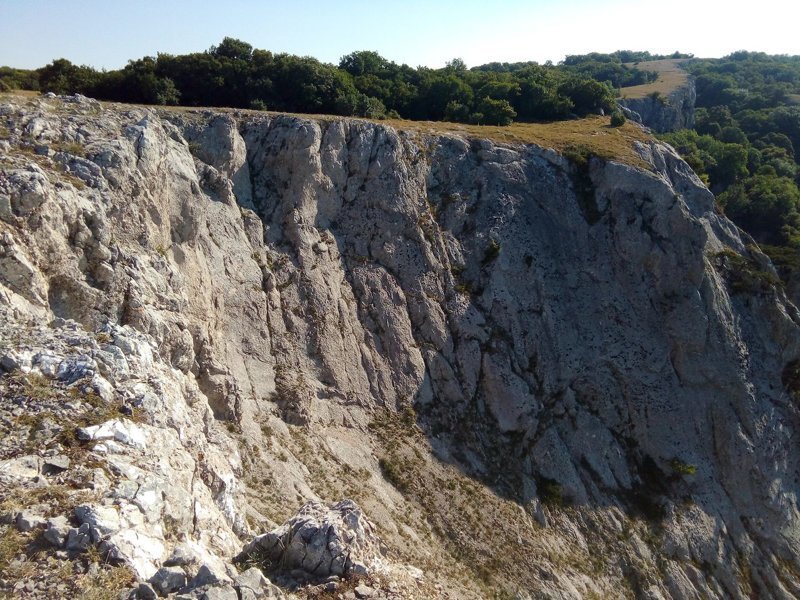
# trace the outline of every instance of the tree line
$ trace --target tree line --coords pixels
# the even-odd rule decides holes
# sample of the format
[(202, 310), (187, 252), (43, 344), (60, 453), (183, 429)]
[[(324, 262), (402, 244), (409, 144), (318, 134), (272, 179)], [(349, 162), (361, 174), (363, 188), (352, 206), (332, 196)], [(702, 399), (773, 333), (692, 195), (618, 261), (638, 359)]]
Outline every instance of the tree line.
[(800, 148), (800, 56), (774, 56), (753, 52), (737, 52), (721, 59), (695, 60), (687, 67), (696, 78), (697, 104), (695, 129), (663, 135), (664, 139), (673, 145), (715, 193), (720, 208), (739, 226), (750, 234), (775, 261), (785, 276), (791, 271), (800, 272), (800, 159), (796, 151)]
[[(123, 69), (104, 71), (58, 59), (35, 71), (0, 67), (0, 91), (16, 88), (63, 94), (79, 93), (105, 100), (135, 103), (268, 109), (277, 111), (504, 125), (517, 121), (549, 121), (615, 111), (619, 88), (651, 82), (657, 75), (646, 70), (647, 61), (669, 57), (640, 52), (627, 51), (568, 56), (560, 64), (528, 62), (487, 64), (469, 69), (459, 58), (438, 69), (397, 64), (372, 51), (358, 51), (344, 56), (336, 66), (308, 57), (273, 53), (227, 37), (220, 44), (202, 52), (180, 55), (161, 54), (130, 61)], [(720, 208), (784, 266), (789, 263), (800, 273), (800, 137), (800, 57), (738, 51), (722, 59), (692, 60), (684, 66), (695, 76), (697, 95), (696, 128), (664, 135), (716, 194)], [(677, 52), (668, 58), (692, 58)]]
[(480, 124), (505, 125), (514, 121), (560, 120), (615, 110), (616, 87), (649, 81), (654, 75), (623, 64), (624, 53), (569, 57), (563, 64), (495, 63), (470, 69), (458, 58), (441, 68), (411, 67), (391, 61), (372, 51), (357, 51), (343, 57), (338, 65), (326, 64), (315, 59), (260, 50), (241, 40), (226, 37), (220, 44), (202, 52), (180, 55), (163, 54), (132, 60), (122, 69), (107, 71), (76, 65), (62, 58), (34, 71), (0, 68), (0, 89), (17, 87), (61, 94), (78, 93), (105, 100), (148, 104), (250, 108), (303, 113), (319, 113), (376, 118), (403, 118), (417, 120), (443, 120)]

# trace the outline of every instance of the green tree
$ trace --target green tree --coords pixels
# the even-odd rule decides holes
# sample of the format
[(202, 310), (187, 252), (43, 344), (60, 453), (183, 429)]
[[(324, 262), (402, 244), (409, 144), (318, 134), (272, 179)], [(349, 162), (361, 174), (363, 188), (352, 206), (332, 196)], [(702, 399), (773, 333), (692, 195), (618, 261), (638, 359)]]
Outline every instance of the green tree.
[(390, 63), (378, 53), (374, 51), (356, 51), (341, 58), (339, 64), (339, 68), (346, 71), (355, 77), (367, 75), (381, 75), (387, 72)]
[(718, 199), (728, 216), (741, 227), (750, 233), (758, 242), (773, 245), (800, 244), (800, 192), (793, 180), (777, 176), (774, 171), (766, 170), (743, 182), (734, 185), (720, 195)]
[(558, 89), (559, 93), (567, 97), (572, 101), (575, 111), (580, 115), (603, 112), (612, 112), (616, 106), (615, 94), (611, 88), (604, 84), (593, 80), (572, 78), (563, 83)]
[(453, 100), (448, 103), (445, 110), (445, 115), (444, 120), (452, 122), (461, 122), (465, 123), (470, 121), (470, 107)]
[(90, 67), (74, 65), (66, 59), (61, 58), (54, 61), (38, 70), (39, 87), (44, 92), (53, 92), (59, 94), (68, 94), (73, 93), (90, 94), (98, 81), (99, 73)]
[(234, 38), (225, 37), (221, 43), (217, 46), (212, 46), (208, 52), (218, 58), (226, 58), (236, 60), (243, 60), (248, 61), (252, 58), (253, 49), (252, 45)]
[(506, 126), (511, 124), (516, 116), (516, 113), (510, 103), (506, 100), (497, 100), (487, 96), (482, 99), (477, 108), (478, 111), (483, 114), (484, 120), (484, 124), (491, 125), (497, 125)]

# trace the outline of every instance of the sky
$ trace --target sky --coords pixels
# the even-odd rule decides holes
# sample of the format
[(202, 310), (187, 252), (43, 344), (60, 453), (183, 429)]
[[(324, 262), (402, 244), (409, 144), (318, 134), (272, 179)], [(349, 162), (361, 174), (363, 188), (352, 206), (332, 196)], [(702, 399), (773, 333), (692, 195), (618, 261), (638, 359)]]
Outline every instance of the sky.
[(27, 68), (41, 67), (56, 58), (104, 69), (122, 68), (129, 60), (159, 53), (181, 54), (206, 50), (230, 35), (265, 50), (311, 56), (336, 65), (341, 57), (357, 50), (374, 50), (397, 63), (440, 67), (453, 58), (462, 58), (469, 67), (495, 61), (561, 61), (566, 55), (629, 49), (668, 54), (677, 50), (701, 57), (719, 57), (737, 50), (756, 50), (774, 54), (800, 55), (800, 3), (796, 0), (658, 0), (646, 2), (639, 0), (404, 0), (342, 0), (334, 3), (317, 0), (136, 0), (0, 0), (0, 65)]

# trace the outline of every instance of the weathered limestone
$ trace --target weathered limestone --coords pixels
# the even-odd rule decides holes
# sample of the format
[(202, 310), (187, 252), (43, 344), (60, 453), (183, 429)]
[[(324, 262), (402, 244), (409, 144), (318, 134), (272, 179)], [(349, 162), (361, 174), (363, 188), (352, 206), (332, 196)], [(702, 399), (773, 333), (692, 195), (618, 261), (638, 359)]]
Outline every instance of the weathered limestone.
[(695, 117), (696, 88), (693, 77), (689, 76), (688, 80), (685, 84), (678, 87), (665, 96), (648, 96), (640, 98), (623, 98), (617, 101), (628, 117), (648, 127), (658, 133), (670, 132), (694, 127)]
[(322, 580), (331, 576), (348, 577), (356, 575), (365, 575), (379, 567), (381, 562), (380, 543), (374, 531), (374, 525), (368, 521), (359, 507), (353, 501), (347, 500), (328, 507), (319, 503), (312, 502), (302, 507), (298, 514), (274, 531), (258, 536), (245, 546), (238, 559), (245, 561), (255, 556), (262, 561), (265, 569), (286, 572), (299, 571), (311, 578)]
[[(77, 527), (47, 526), (48, 538), (77, 552), (95, 544), (146, 581), (163, 568), (179, 568), (202, 594), (235, 594), (237, 571), (230, 561), (257, 532), (271, 553), (279, 538), (293, 548), (287, 560), (312, 575), (327, 561), (344, 574), (377, 559), (372, 541), (364, 558), (350, 558), (295, 534), (311, 517), (304, 513), (277, 530), (272, 529), (306, 501), (321, 501), (331, 480), (350, 474), (389, 548), (422, 565), (443, 549), (447, 535), (474, 542), (485, 514), (433, 536), (426, 520), (403, 520), (408, 507), (390, 468), (379, 460), (376, 414), (409, 415), (429, 442), (414, 460), (457, 468), (473, 481), (494, 485), (518, 505), (504, 517), (527, 540), (546, 539), (541, 568), (513, 569), (503, 562), (494, 583), (509, 581), (521, 596), (575, 598), (591, 593), (614, 596), (623, 584), (644, 597), (746, 597), (753, 590), (766, 597), (791, 598), (800, 588), (794, 577), (799, 546), (797, 408), (781, 382), (782, 369), (800, 355), (797, 309), (776, 288), (734, 293), (718, 253), (725, 248), (762, 260), (713, 207), (713, 197), (671, 149), (652, 141), (637, 148), (647, 169), (592, 158), (584, 172), (551, 149), (405, 132), (363, 121), (263, 115), (161, 114), (142, 108), (113, 109), (52, 99), (0, 108), (10, 131), (8, 158), (0, 173), (0, 366), (11, 376), (38, 376), (65, 396), (26, 402), (26, 410), (54, 413), (61, 423), (38, 419), (24, 433), (50, 443), (59, 427), (75, 433), (96, 472), (84, 475), (96, 498), (73, 505)], [(1, 441), (0, 479), (10, 486), (48, 485), (82, 468), (75, 458), (59, 473), (45, 473), (39, 447), (15, 453)], [(578, 570), (568, 551), (611, 556), (643, 512), (658, 515), (658, 535), (624, 542), (625, 557), (600, 575)], [(17, 151), (23, 144), (65, 148), (79, 142), (83, 157), (64, 150), (38, 155)], [(110, 413), (99, 422), (71, 427), (88, 413), (89, 400)], [(312, 530), (338, 531), (339, 518), (315, 514)], [(567, 513), (542, 505), (546, 494), (574, 507)], [(9, 424), (22, 409), (2, 406)], [(580, 191), (587, 177), (594, 192)]]

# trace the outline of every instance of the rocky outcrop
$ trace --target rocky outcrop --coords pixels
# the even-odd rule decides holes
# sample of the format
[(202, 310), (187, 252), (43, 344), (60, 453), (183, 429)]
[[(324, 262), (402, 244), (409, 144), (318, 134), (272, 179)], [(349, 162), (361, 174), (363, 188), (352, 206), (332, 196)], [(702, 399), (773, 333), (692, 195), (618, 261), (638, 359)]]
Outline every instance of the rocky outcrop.
[(617, 100), (627, 117), (648, 127), (658, 133), (662, 133), (693, 128), (695, 120), (694, 116), (696, 99), (696, 92), (694, 80), (690, 75), (685, 84), (677, 87), (665, 95), (657, 93), (638, 98), (624, 98)]
[(319, 580), (323, 580), (332, 576), (341, 577), (364, 576), (380, 567), (381, 560), (380, 543), (375, 533), (374, 526), (366, 519), (361, 510), (354, 502), (347, 500), (328, 507), (320, 503), (312, 502), (302, 507), (298, 513), (278, 529), (256, 537), (247, 544), (236, 560), (244, 562), (256, 560), (266, 572), (280, 571)]
[[(713, 207), (713, 196), (671, 149), (654, 141), (639, 144), (637, 166), (596, 158), (575, 164), (549, 148), (401, 131), (364, 121), (200, 112), (166, 113), (52, 98), (0, 106), (8, 136), (0, 177), (0, 298), (3, 312), (4, 432), (19, 432), (5, 448), (0, 476), (13, 476), (18, 495), (44, 481), (73, 486), (42, 517), (69, 516), (75, 551), (92, 546), (131, 569), (143, 592), (180, 579), (180, 573), (158, 571), (178, 565), (199, 590), (208, 572), (223, 586), (233, 586), (238, 573), (231, 560), (254, 535), (275, 529), (305, 503), (355, 498), (383, 541), (384, 571), (366, 586), (387, 597), (484, 597), (496, 591), (526, 597), (745, 598), (752, 594), (787, 599), (798, 593), (797, 406), (780, 375), (800, 354), (797, 310), (768, 278), (770, 266)], [(47, 454), (71, 456), (60, 481), (42, 471)], [(305, 515), (260, 540), (284, 540)], [(66, 525), (54, 522), (52, 538), (62, 540)]]

